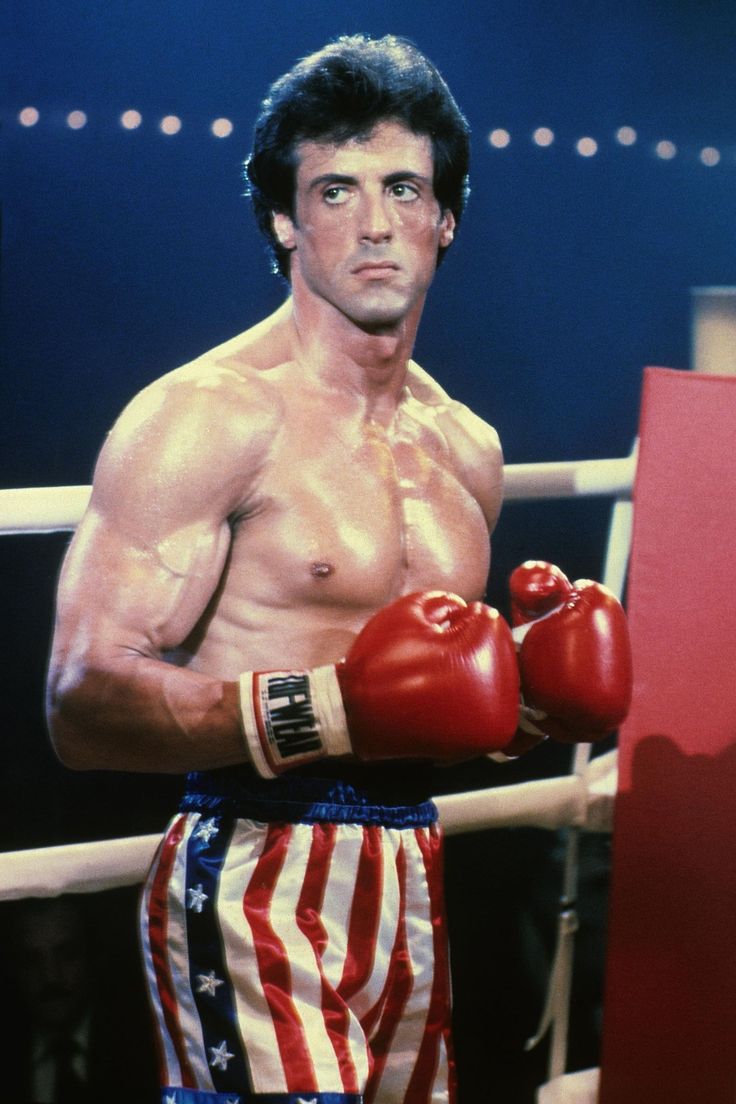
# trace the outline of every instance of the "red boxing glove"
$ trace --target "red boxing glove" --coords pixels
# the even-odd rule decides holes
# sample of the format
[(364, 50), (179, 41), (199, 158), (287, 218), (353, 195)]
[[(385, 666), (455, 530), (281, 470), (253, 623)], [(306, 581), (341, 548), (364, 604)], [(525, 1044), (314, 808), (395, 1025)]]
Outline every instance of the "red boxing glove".
[(338, 663), (306, 671), (246, 672), (240, 679), (243, 728), (252, 763), (265, 778), (329, 755), (353, 755), (364, 761), (415, 758), (449, 762), (501, 749), (512, 739), (518, 720), (519, 679), (515, 648), (510, 629), (498, 612), (478, 601), (468, 604), (455, 595), (436, 591), (405, 595), (373, 616), (358, 635), (345, 658)]
[(577, 580), (573, 585), (558, 567), (542, 561), (527, 561), (512, 573), (510, 580), (513, 633), (518, 650), (525, 729), (530, 727), (563, 742), (584, 742), (597, 740), (616, 729), (626, 717), (630, 705), (632, 686), (632, 662), (627, 620), (621, 604), (607, 588), (590, 580)]

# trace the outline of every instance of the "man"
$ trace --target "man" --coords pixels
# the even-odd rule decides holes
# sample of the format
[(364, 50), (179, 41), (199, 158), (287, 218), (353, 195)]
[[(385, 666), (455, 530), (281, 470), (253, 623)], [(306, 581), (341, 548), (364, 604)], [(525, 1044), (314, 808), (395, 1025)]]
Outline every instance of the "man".
[[(134, 1099), (142, 1104), (155, 1099), (155, 1056), (149, 1033), (144, 1031), (145, 997), (130, 968), (133, 939), (117, 945), (111, 959), (109, 935), (99, 940), (99, 918), (112, 919), (104, 910), (106, 905), (81, 895), (15, 901), (5, 907), (2, 949), (6, 974), (4, 990), (8, 1012), (0, 1044), (3, 1073), (0, 1100), (22, 1104), (72, 1104), (103, 1099), (113, 1104)], [(124, 1032), (128, 1051), (123, 1055), (118, 1044)], [(119, 911), (121, 902), (118, 894), (114, 907)]]
[(27, 1016), (25, 1046), (17, 1045), (16, 1053), (9, 1063), (10, 1071), (22, 1071), (27, 1083), (18, 1087), (18, 1098), (35, 1102), (78, 1101), (89, 1100), (88, 1069), (91, 997), (92, 987), (90, 949), (78, 907), (73, 897), (22, 901), (11, 932), (12, 959), (10, 963), (18, 989), (21, 1016)]
[(144, 892), (143, 945), (161, 1044), (163, 1100), (180, 1103), (265, 1097), (270, 1101), (439, 1101), (454, 1097), (441, 879), (441, 840), (426, 773), (431, 764), (509, 748), (517, 725), (518, 673), (513, 642), (503, 619), (481, 603), (490, 563), (489, 538), (501, 505), (502, 459), (497, 433), (444, 392), (410, 357), (435, 265), (453, 240), (466, 197), (468, 126), (435, 68), (408, 43), (341, 39), (300, 63), (272, 87), (258, 120), (248, 172), (256, 212), (292, 293), (281, 308), (253, 329), (149, 386), (125, 410), (99, 456), (91, 503), (72, 543), (61, 579), (49, 685), (49, 715), (56, 751), (70, 767), (190, 773), (186, 798), (163, 843)]

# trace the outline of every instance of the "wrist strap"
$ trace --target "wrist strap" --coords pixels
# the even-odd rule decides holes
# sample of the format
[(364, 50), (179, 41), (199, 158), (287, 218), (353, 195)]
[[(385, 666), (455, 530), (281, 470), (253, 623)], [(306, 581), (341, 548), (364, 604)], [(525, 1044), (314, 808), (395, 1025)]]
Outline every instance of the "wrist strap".
[(519, 651), (527, 633), (537, 624), (559, 613), (565, 603), (561, 603), (540, 616), (532, 618), (511, 628), (512, 637), (516, 645), (517, 652)]
[(328, 755), (336, 756), (349, 754), (351, 750), (346, 718), (335, 665), (331, 664), (305, 671), (244, 672), (239, 679), (241, 714), (245, 740), (253, 766), (263, 778), (274, 778), (284, 770), (310, 763)]

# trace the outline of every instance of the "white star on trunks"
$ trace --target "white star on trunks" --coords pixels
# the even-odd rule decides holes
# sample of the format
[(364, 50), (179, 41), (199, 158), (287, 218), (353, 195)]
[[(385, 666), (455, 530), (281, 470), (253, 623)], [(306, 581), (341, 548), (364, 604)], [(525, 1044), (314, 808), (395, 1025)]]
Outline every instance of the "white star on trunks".
[(167, 1095), (164, 1099), (164, 1104), (176, 1104), (176, 1102), (175, 1097)]
[(219, 828), (216, 823), (215, 818), (211, 818), (200, 823), (194, 834), (194, 839), (203, 840), (205, 844), (208, 844), (212, 838), (218, 834)]
[(234, 1057), (234, 1054), (228, 1052), (226, 1040), (223, 1040), (218, 1047), (209, 1047), (211, 1058), (209, 1063), (212, 1068), (226, 1070), (228, 1061)]
[(197, 993), (205, 993), (209, 995), (216, 995), (216, 989), (225, 982), (217, 977), (212, 969), (208, 974), (201, 974), (197, 975), (198, 986)]
[(201, 882), (197, 886), (188, 889), (189, 903), (188, 907), (198, 913), (201, 913), (204, 904), (208, 899), (208, 895), (204, 893)]

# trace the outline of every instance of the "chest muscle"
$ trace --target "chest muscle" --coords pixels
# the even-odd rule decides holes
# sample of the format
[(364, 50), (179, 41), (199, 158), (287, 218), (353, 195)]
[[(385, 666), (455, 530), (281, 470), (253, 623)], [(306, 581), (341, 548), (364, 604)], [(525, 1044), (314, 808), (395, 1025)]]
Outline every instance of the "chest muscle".
[(357, 440), (330, 434), (329, 424), (318, 437), (296, 435), (281, 442), (261, 483), (262, 508), (240, 525), (233, 545), (231, 579), (234, 573), (269, 592), (279, 592), (282, 600), (335, 603), (375, 609), (402, 593), (416, 589), (437, 588), (454, 590), (467, 598), (479, 597), (485, 587), (489, 563), (488, 532), (481, 510), (456, 477), (438, 442), (427, 436), (418, 440), (405, 436), (392, 441), (380, 432), (365, 431)]

